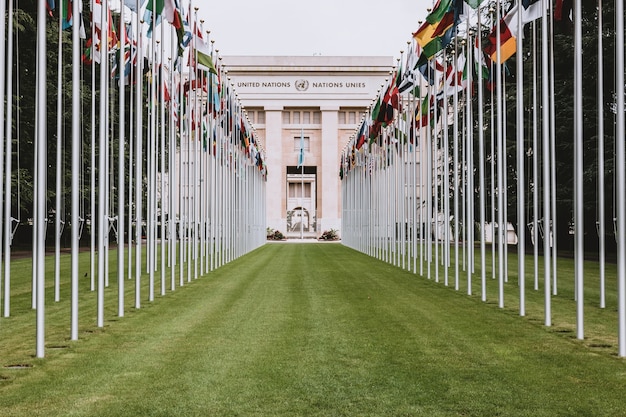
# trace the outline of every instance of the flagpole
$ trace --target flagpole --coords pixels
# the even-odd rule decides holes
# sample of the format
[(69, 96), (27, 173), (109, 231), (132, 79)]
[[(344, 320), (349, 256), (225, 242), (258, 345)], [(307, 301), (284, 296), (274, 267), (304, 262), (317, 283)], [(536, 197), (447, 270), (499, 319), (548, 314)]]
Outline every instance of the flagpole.
[[(96, 242), (97, 234), (96, 191), (96, 177), (97, 173), (96, 164), (96, 64), (95, 53), (97, 48), (101, 60), (102, 53), (96, 46), (96, 21), (94, 12), (95, 3), (92, 3), (92, 30), (91, 35), (92, 39), (91, 54), (91, 119), (90, 158), (90, 219), (90, 291), (96, 291), (95, 281), (96, 275)], [(102, 6), (100, 10), (102, 14)]]
[[(549, 178), (550, 178), (550, 147), (549, 116), (549, 103), (547, 78), (542, 76), (542, 126), (543, 176), (544, 186), (543, 190), (544, 234), (544, 280), (545, 326), (551, 326), (552, 322), (551, 317), (551, 282), (550, 278), (551, 272), (550, 252), (551, 238), (551, 217), (550, 196), (551, 190)], [(549, 74), (548, 61), (548, 49), (547, 16), (544, 11), (542, 18), (541, 35), (542, 33), (542, 51), (541, 74)], [(577, 15), (578, 20), (581, 15)]]
[(71, 189), (71, 245), (71, 305), (70, 336), (71, 340), (78, 340), (79, 320), (79, 262), (80, 228), (81, 223), (80, 214), (80, 176), (77, 172), (80, 172), (82, 163), (81, 158), (82, 144), (80, 120), (81, 114), (80, 51), (80, 33), (81, 17), (80, 2), (74, 1), (72, 5), (74, 19), (72, 30), (72, 140), (71, 147), (72, 151), (71, 164), (72, 168)]
[[(525, 316), (525, 231), (526, 223), (524, 215), (525, 201), (525, 169), (524, 164), (525, 160), (524, 131), (524, 107), (523, 88), (524, 74), (523, 59), (521, 59), (523, 48), (522, 36), (518, 36), (516, 40), (516, 47), (518, 55), (518, 59), (516, 59), (516, 82), (517, 96), (516, 113), (517, 135), (516, 139), (517, 145), (517, 210), (518, 242), (518, 282), (520, 294), (519, 311), (520, 316)], [(522, 14), (518, 12), (518, 28), (522, 28), (523, 24), (522, 19)]]
[(126, 41), (125, 18), (124, 4), (121, 4), (120, 11), (120, 43), (119, 68), (118, 72), (119, 76), (119, 132), (118, 155), (118, 183), (117, 187), (118, 195), (118, 204), (117, 262), (118, 290), (118, 317), (124, 317), (124, 278), (125, 240), (124, 238), (125, 226), (124, 212), (125, 208), (125, 133), (126, 126), (125, 113), (125, 93), (126, 89), (125, 70), (125, 55)]
[[(14, 12), (13, 1), (9, 2), (8, 21), (8, 35), (6, 50), (4, 38), (5, 28), (5, 20), (0, 18), (0, 57), (4, 57), (6, 51), (6, 58), (7, 62), (6, 69), (6, 79), (10, 80), (6, 85), (6, 98), (7, 102), (6, 113), (6, 122), (5, 126), (0, 125), (0, 150), (2, 145), (2, 141), (6, 139), (6, 148), (4, 156), (6, 158), (4, 179), (5, 183), (4, 243), (4, 317), (10, 317), (10, 300), (11, 262), (12, 222), (11, 210), (12, 206), (11, 184), (12, 170), (12, 120), (13, 90), (12, 86), (13, 74), (13, 24)], [(4, 82), (0, 82), (0, 97), (5, 97), (5, 87)], [(4, 1), (0, 6), (0, 16), (4, 16), (6, 12), (6, 6)], [(4, 64), (0, 70), (0, 80), (5, 80), (5, 68)], [(5, 120), (4, 106), (0, 105), (0, 120)], [(4, 131), (2, 127), (6, 127), (6, 134), (2, 137)], [(0, 156), (0, 168), (2, 163), (2, 156)], [(0, 179), (0, 196), (2, 184)], [(0, 297), (2, 294), (2, 289), (0, 286)], [(0, 283), (2, 278), (0, 274)], [(0, 255), (2, 248), (0, 247)]]
[(616, 158), (615, 168), (616, 170), (617, 240), (618, 321), (618, 348), (620, 357), (626, 357), (626, 175), (625, 140), (624, 73), (624, 3), (616, 0), (615, 4), (616, 30), (616, 57), (615, 61), (616, 77)]
[(42, 359), (45, 355), (45, 235), (46, 229), (45, 225), (46, 209), (46, 171), (47, 159), (46, 140), (47, 134), (46, 123), (47, 119), (46, 104), (46, 66), (47, 62), (46, 51), (46, 6), (44, 1), (39, 1), (37, 9), (37, 49), (36, 96), (36, 144), (35, 148), (37, 169), (36, 176), (36, 185), (34, 205), (36, 210), (35, 225), (33, 239), (36, 250), (34, 254), (34, 260), (36, 283), (36, 357)]
[(537, 26), (536, 21), (533, 21), (533, 44), (532, 59), (533, 71), (532, 82), (533, 86), (532, 93), (533, 106), (532, 111), (533, 126), (532, 130), (533, 142), (532, 148), (533, 152), (532, 158), (533, 162), (533, 218), (532, 223), (533, 227), (534, 255), (534, 290), (539, 291), (539, 254), (540, 232), (539, 228), (540, 204), (540, 189), (539, 166), (538, 110), (537, 65), (537, 47), (536, 43), (537, 37)]
[(108, 231), (108, 214), (106, 204), (106, 185), (107, 180), (106, 159), (107, 138), (106, 122), (107, 96), (106, 92), (108, 75), (107, 71), (108, 67), (108, 12), (108, 0), (102, 0), (101, 8), (100, 69), (99, 114), (98, 179), (99, 188), (98, 194), (98, 259), (97, 304), (97, 327), (104, 327), (104, 301), (105, 279), (105, 244), (106, 240), (105, 236)]
[[(159, 103), (160, 115), (159, 119), (160, 123), (160, 145), (159, 149), (160, 153), (160, 167), (159, 176), (160, 180), (159, 195), (159, 210), (160, 241), (160, 259), (161, 263), (160, 274), (161, 281), (160, 294), (165, 296), (166, 290), (166, 241), (165, 192), (165, 170), (166, 140), (165, 136), (166, 118), (165, 109), (166, 105), (165, 100), (165, 91), (166, 85), (164, 68), (165, 64), (164, 60), (165, 52), (165, 25), (161, 23), (161, 46), (160, 55), (159, 86), (160, 96)], [(173, 43), (172, 39), (168, 40)]]
[(136, 18), (137, 36), (137, 63), (136, 67), (135, 118), (135, 180), (135, 243), (136, 247), (135, 252), (135, 309), (141, 308), (141, 286), (142, 264), (142, 239), (143, 219), (142, 214), (143, 206), (142, 202), (143, 198), (143, 113), (144, 109), (143, 94), (143, 56), (142, 43), (143, 35), (142, 30), (143, 20), (139, 18), (140, 0), (137, 0), (137, 14)]
[[(453, 129), (453, 144), (454, 188), (454, 199), (453, 203), (454, 209), (454, 236), (455, 256), (454, 287), (457, 292), (460, 284), (459, 281), (460, 276), (459, 259), (459, 243), (460, 239), (459, 220), (459, 193), (461, 192), (459, 178), (459, 168), (461, 167), (459, 159), (459, 109), (458, 90), (455, 90), (453, 97), (454, 124)], [(455, 51), (458, 51), (458, 42), (455, 38)]]
[[(63, 41), (62, 37), (63, 25), (63, 13), (60, 9), (59, 15), (58, 29), (57, 68), (57, 120), (56, 143), (56, 163), (55, 169), (56, 175), (55, 180), (56, 184), (55, 195), (55, 214), (54, 218), (55, 232), (54, 236), (55, 246), (55, 252), (54, 263), (55, 267), (54, 284), (54, 302), (60, 301), (60, 249), (61, 223), (60, 219), (61, 213), (61, 197), (62, 189), (61, 185), (62, 177), (62, 138), (63, 132), (62, 128), (63, 122), (63, 66), (62, 47)], [(67, 6), (64, 4), (59, 4), (61, 10)]]
[[(481, 298), (483, 302), (487, 302), (486, 281), (486, 263), (485, 220), (485, 158), (484, 131), (483, 127), (484, 123), (484, 110), (482, 67), (477, 75), (478, 103), (478, 144), (479, 148), (478, 152), (479, 156), (479, 207), (480, 229), (480, 251), (481, 273)], [(476, 40), (479, 52), (482, 50), (481, 41), (481, 28), (480, 11), (479, 9), (477, 21), (477, 27)], [(470, 57), (468, 61), (468, 68), (473, 68), (471, 61), (471, 54), (468, 54)]]
[[(497, 192), (498, 196), (497, 200), (498, 206), (497, 214), (498, 220), (497, 225), (498, 229), (497, 234), (493, 233), (495, 238), (497, 235), (499, 257), (498, 258), (498, 303), (500, 308), (504, 308), (504, 239), (503, 228), (505, 228), (504, 221), (504, 203), (503, 199), (504, 189), (504, 184), (503, 180), (504, 172), (504, 161), (505, 156), (504, 147), (502, 119), (503, 115), (502, 69), (501, 48), (498, 46), (496, 56), (496, 90), (497, 112), (497, 178)], [(501, 8), (500, 2), (496, 2), (496, 14), (497, 20), (496, 27), (497, 39), (496, 44), (501, 46), (500, 32), (501, 22), (500, 24)]]
[(603, 70), (604, 72), (603, 59), (603, 37), (604, 33), (603, 29), (602, 0), (598, 0), (598, 49), (597, 86), (598, 136), (597, 154), (598, 162), (597, 184), (598, 194), (598, 215), (599, 252), (600, 296), (600, 308), (606, 308), (605, 284), (606, 270), (606, 223), (605, 212), (606, 208), (605, 203), (605, 165), (604, 112), (604, 97), (603, 93), (604, 83)]

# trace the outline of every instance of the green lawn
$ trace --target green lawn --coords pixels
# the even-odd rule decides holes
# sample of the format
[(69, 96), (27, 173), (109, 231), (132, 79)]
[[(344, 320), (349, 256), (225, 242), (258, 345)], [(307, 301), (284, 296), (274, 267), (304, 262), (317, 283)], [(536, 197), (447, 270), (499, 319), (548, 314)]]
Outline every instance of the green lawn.
[[(593, 294), (588, 297), (586, 312), (590, 337), (582, 341), (575, 338), (574, 303), (571, 291), (572, 260), (560, 260), (560, 294), (553, 298), (554, 327), (543, 327), (543, 290), (535, 291), (527, 278), (528, 316), (518, 317), (517, 278), (512, 270), (507, 284), (505, 309), (497, 306), (497, 280), (488, 279), (488, 303), (481, 302), (479, 288), (467, 297), (465, 277), (460, 292), (336, 244), (309, 244), (279, 243), (267, 245), (151, 302), (143, 301), (141, 310), (134, 309), (134, 281), (127, 281), (127, 316), (117, 318), (117, 286), (114, 278), (106, 295), (107, 311), (104, 329), (95, 327), (95, 293), (89, 292), (88, 253), (81, 262), (81, 309), (80, 340), (69, 341), (69, 274), (64, 271), (61, 303), (47, 299), (47, 358), (35, 360), (35, 314), (30, 308), (30, 260), (14, 261), (12, 318), (0, 318), (0, 416), (612, 416), (626, 416), (626, 360), (617, 357), (615, 285), (612, 281), (606, 309), (599, 309)], [(589, 264), (587, 285), (591, 294), (596, 286), (594, 264)], [(17, 363), (31, 367), (17, 369), (6, 367)], [(473, 285), (481, 283), (476, 273)], [(69, 269), (69, 257), (63, 259)]]

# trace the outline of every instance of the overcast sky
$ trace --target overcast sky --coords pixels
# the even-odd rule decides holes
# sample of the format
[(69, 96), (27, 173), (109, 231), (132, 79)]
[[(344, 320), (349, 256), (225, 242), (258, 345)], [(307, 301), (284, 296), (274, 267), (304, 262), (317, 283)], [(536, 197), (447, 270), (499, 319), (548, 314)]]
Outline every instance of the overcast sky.
[(197, 3), (199, 16), (205, 19), (204, 29), (212, 31), (210, 36), (222, 56), (239, 55), (262, 55), (279, 56), (292, 55), (303, 56), (314, 55), (335, 56), (400, 56), (400, 50), (407, 50), (407, 42), (419, 26), (418, 21), (423, 20), (427, 13), (426, 8), (432, 5), (431, 0), (321, 0), (299, 1), (277, 0), (223, 0)]

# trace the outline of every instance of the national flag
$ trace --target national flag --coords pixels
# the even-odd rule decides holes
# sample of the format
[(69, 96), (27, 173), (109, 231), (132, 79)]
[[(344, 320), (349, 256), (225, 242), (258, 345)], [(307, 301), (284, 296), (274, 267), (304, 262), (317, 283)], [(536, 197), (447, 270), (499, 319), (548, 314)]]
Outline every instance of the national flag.
[[(516, 3), (500, 21), (500, 65), (507, 60), (516, 52), (516, 39), (520, 32), (518, 25), (518, 6)], [(544, 12), (542, 0), (522, 0), (522, 23), (525, 24), (537, 19), (542, 16)], [(498, 47), (497, 43), (496, 24), (489, 35), (489, 44), (485, 47), (485, 51), (492, 61), (496, 63)]]
[(419, 57), (421, 53), (421, 48), (419, 44), (415, 43), (415, 48), (410, 49), (407, 53), (407, 61), (405, 66), (405, 70), (403, 74), (402, 79), (398, 88), (400, 94), (406, 91), (411, 89), (417, 82), (418, 77), (417, 74), (417, 64)]
[(554, 12), (554, 19), (558, 21), (562, 21), (564, 17), (571, 21), (570, 14), (572, 10), (573, 4), (573, 0), (556, 0)]
[[(492, 30), (488, 38), (489, 42), (485, 48), (485, 53), (490, 57), (491, 61), (501, 64), (510, 58), (516, 51), (516, 39), (518, 35), (518, 31), (517, 4), (500, 21), (500, 43), (498, 46), (497, 29), (497, 24)], [(500, 61), (497, 61), (498, 49), (500, 52)]]
[(432, 98), (427, 95), (422, 100), (419, 106), (416, 106), (415, 113), (415, 121), (417, 127), (424, 127), (428, 126), (431, 111), (432, 103)]
[(199, 37), (194, 34), (196, 36), (196, 40), (193, 45), (192, 54), (192, 59), (198, 64), (199, 68), (217, 75), (217, 71), (211, 58), (212, 52), (208, 43), (209, 42), (204, 42), (204, 39)]
[(437, 29), (438, 25), (442, 20), (444, 16), (450, 9), (453, 0), (438, 0), (432, 11), (427, 16), (424, 22), (420, 27), (413, 35), (418, 44), (423, 48), (434, 39), (434, 34)]
[(304, 142), (303, 129), (301, 129), (300, 147), (298, 159), (298, 163), (297, 168), (299, 168), (303, 167), (304, 163)]
[(431, 58), (449, 44), (454, 36), (458, 25), (463, 14), (463, 2), (460, 0), (440, 0), (432, 11), (426, 18), (424, 23), (413, 36), (423, 50), (419, 60), (420, 65)]
[(356, 148), (359, 149), (364, 145), (366, 141), (365, 130), (366, 123), (362, 121), (356, 140)]
[[(71, 27), (73, 23), (72, 15), (73, 9), (73, 0), (61, 0), (61, 13), (62, 29), (65, 30)], [(80, 8), (82, 9), (82, 3)]]
[(457, 62), (450, 65), (449, 64), (445, 70), (446, 75), (443, 81), (443, 88), (439, 92), (437, 96), (438, 98), (443, 97), (444, 93), (447, 96), (453, 95), (456, 92), (464, 90), (468, 86), (464, 75), (466, 64), (466, 58), (464, 53), (460, 53), (457, 58)]
[(471, 8), (476, 9), (480, 6), (480, 4), (484, 2), (486, 0), (465, 0), (465, 4), (466, 2)]
[(128, 8), (133, 12), (137, 13), (138, 8), (142, 7), (145, 0), (124, 0), (124, 5)]
[(47, 0), (46, 3), (46, 8), (49, 15), (51, 17), (53, 16), (52, 11), (56, 10), (55, 9), (55, 0)]
[(483, 79), (487, 80), (490, 76), (490, 72), (485, 60), (483, 51), (478, 47), (479, 41), (478, 36), (474, 42), (474, 60), (476, 69), (476, 73), (480, 75)]

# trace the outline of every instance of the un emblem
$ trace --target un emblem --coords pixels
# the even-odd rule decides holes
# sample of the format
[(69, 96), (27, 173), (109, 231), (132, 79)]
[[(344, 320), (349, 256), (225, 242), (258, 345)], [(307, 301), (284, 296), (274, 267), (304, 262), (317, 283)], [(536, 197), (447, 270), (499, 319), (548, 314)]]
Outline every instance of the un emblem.
[(309, 86), (309, 82), (306, 80), (304, 80), (300, 79), (302, 80), (298, 80), (295, 82), (295, 86), (298, 91), (305, 91), (307, 90)]

